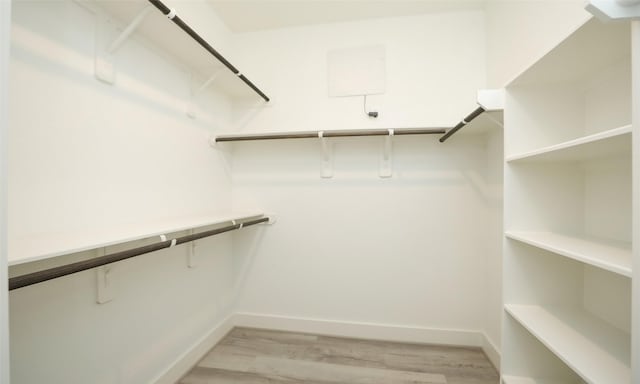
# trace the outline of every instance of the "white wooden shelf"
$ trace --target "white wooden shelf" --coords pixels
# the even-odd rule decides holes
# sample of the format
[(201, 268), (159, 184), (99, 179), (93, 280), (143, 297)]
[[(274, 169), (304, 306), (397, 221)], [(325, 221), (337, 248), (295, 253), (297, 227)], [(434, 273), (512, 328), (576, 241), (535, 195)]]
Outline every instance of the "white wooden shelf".
[(622, 127), (617, 128), (569, 141), (523, 153), (506, 157), (506, 162), (549, 162), (572, 161), (582, 161), (616, 155), (631, 154), (631, 139), (632, 125), (627, 125)]
[[(153, 9), (144, 19), (134, 32), (133, 37), (140, 36), (163, 52), (169, 55), (203, 79), (216, 75), (214, 87), (228, 95), (235, 98), (260, 97), (235, 74), (229, 70), (220, 62), (158, 10)], [(109, 0), (78, 0), (82, 5), (95, 10), (100, 10), (117, 22), (120, 27), (125, 28), (145, 7), (154, 7), (146, 0), (113, 1)], [(180, 12), (180, 3), (176, 11), (178, 16), (184, 19)], [(188, 24), (190, 20), (183, 20)], [(196, 33), (200, 32), (194, 27)], [(238, 68), (241, 73), (243, 68)]]
[(568, 382), (557, 380), (539, 379), (535, 379), (527, 377), (515, 376), (506, 375), (502, 377), (502, 383), (505, 384), (574, 384)]
[(544, 84), (581, 81), (587, 79), (593, 74), (630, 56), (630, 23), (603, 23), (595, 19), (591, 19), (560, 44), (554, 48), (534, 64), (511, 81), (508, 86), (534, 85), (538, 86)]
[(590, 384), (631, 384), (630, 355), (630, 335), (612, 326), (579, 308), (561, 307), (544, 307), (533, 305), (521, 305), (507, 304), (505, 309), (509, 314), (585, 381)]
[(106, 228), (102, 230), (52, 233), (24, 238), (10, 239), (8, 263), (11, 266), (70, 254), (95, 249), (175, 232), (231, 222), (233, 220), (246, 220), (265, 216), (261, 213), (255, 212), (241, 213), (215, 214), (169, 219), (119, 225), (115, 228)]
[(518, 231), (506, 231), (504, 235), (508, 238), (561, 255), (605, 270), (631, 278), (632, 276), (632, 259), (631, 244), (627, 243), (606, 241), (598, 239), (564, 235), (550, 232)]

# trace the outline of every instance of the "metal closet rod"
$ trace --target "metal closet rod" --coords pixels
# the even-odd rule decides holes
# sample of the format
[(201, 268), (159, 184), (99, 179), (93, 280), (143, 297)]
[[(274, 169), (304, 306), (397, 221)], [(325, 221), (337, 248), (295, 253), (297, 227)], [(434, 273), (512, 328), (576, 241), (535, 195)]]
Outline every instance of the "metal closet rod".
[(256, 219), (224, 227), (160, 242), (90, 259), (18, 276), (9, 279), (9, 290), (17, 289), (83, 271), (145, 254), (189, 242), (246, 227), (270, 221), (268, 217)]
[(392, 130), (393, 135), (409, 135), (432, 134), (445, 134), (446, 128), (400, 128), (398, 129), (378, 129), (356, 130), (338, 130), (316, 131), (291, 132), (259, 134), (241, 135), (222, 135), (215, 137), (215, 142), (226, 142), (239, 141), (260, 140), (289, 139), (299, 139), (324, 137), (322, 138), (337, 137), (375, 136), (385, 136), (390, 135)]
[(270, 100), (263, 92), (248, 79), (224, 57), (218, 52), (205, 40), (199, 35), (187, 24), (160, 0), (147, 0), (153, 5), (191, 37), (205, 49), (215, 57), (230, 70), (235, 74), (246, 84), (258, 94), (267, 102)]
[(479, 107), (467, 116), (460, 122), (454, 127), (448, 130), (439, 140), (442, 143), (446, 141), (450, 137), (454, 134), (460, 129), (469, 123), (485, 111), (484, 107)]
[(225, 142), (282, 139), (299, 139), (325, 137), (323, 138), (334, 137), (378, 136), (398, 135), (444, 134), (439, 140), (442, 144), (450, 137), (481, 114), (486, 111), (483, 107), (478, 107), (453, 128), (412, 128), (384, 129), (350, 130), (305, 131), (299, 132), (286, 132), (280, 133), (225, 135), (221, 135), (214, 138), (214, 142)]

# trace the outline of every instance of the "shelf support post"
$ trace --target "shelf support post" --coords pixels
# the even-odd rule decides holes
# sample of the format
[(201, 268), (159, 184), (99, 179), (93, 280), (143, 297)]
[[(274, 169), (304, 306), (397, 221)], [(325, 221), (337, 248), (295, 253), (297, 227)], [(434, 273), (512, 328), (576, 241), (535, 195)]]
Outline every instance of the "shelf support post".
[(389, 128), (388, 132), (389, 132), (388, 136), (385, 136), (383, 146), (381, 159), (380, 164), (379, 177), (384, 178), (388, 178), (392, 177), (392, 139), (394, 135), (394, 130)]
[(333, 178), (333, 159), (332, 148), (330, 144), (327, 140), (323, 135), (323, 131), (319, 131), (318, 136), (320, 140), (322, 156), (321, 169), (321, 178)]
[[(99, 304), (104, 304), (109, 302), (114, 299), (114, 293), (112, 277), (111, 278), (112, 266), (110, 265), (104, 265), (95, 269), (96, 273), (96, 285), (97, 291), (96, 302)], [(98, 249), (97, 254), (98, 257), (104, 256), (106, 254), (104, 246), (103, 248)]]
[[(188, 268), (194, 268), (197, 266), (196, 257), (196, 247), (197, 243), (196, 241), (192, 241), (188, 246), (187, 251), (187, 264)], [(188, 232), (189, 235), (193, 235), (194, 231), (191, 228)]]

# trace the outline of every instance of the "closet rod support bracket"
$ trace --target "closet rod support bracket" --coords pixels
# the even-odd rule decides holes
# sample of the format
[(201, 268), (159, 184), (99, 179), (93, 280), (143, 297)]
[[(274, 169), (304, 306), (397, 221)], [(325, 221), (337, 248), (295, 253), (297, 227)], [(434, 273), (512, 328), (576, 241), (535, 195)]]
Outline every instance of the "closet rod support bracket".
[(268, 219), (268, 221), (264, 223), (267, 225), (272, 225), (276, 223), (277, 222), (277, 218), (275, 214), (270, 213), (266, 213), (265, 215)]
[(328, 142), (326, 137), (324, 137), (324, 132), (319, 130), (318, 135), (321, 146), (321, 153), (322, 157), (321, 162), (321, 178), (333, 178), (333, 153), (331, 143)]
[(392, 177), (392, 139), (394, 135), (394, 129), (388, 129), (389, 134), (384, 137), (384, 141), (382, 151), (382, 156), (380, 162), (379, 178), (388, 178)]
[[(113, 300), (115, 296), (114, 291), (114, 287), (112, 273), (113, 265), (104, 265), (95, 269), (96, 281), (96, 302), (99, 304), (105, 304)], [(106, 253), (105, 247), (98, 249), (97, 254), (98, 257), (103, 257)]]
[[(197, 266), (197, 256), (196, 258), (197, 252), (196, 254), (197, 241), (193, 241), (188, 244), (187, 249), (187, 267), (190, 268), (196, 268)], [(194, 233), (193, 229), (190, 229), (188, 232), (189, 235), (193, 235)]]

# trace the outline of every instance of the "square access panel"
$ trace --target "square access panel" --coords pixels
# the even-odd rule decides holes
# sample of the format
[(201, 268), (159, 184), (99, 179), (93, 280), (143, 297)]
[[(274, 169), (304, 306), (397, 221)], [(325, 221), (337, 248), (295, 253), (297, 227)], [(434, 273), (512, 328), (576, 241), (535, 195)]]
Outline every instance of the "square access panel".
[(381, 94), (385, 93), (386, 76), (385, 53), (385, 47), (381, 45), (371, 46), (349, 48), (329, 51), (327, 55), (328, 77), (328, 91), (330, 97), (360, 96), (365, 95)]

